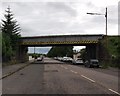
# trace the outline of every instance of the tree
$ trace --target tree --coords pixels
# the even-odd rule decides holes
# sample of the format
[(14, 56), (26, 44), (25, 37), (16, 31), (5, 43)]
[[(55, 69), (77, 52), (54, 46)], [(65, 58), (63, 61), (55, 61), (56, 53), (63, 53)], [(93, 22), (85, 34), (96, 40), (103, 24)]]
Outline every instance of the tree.
[(120, 69), (120, 36), (118, 36), (117, 39), (117, 61), (116, 59), (117, 63), (117, 65)]
[(2, 60), (2, 34), (0, 29), (0, 63)]
[(2, 39), (2, 53), (3, 61), (7, 61), (11, 59), (11, 56), (13, 56), (13, 53), (11, 44), (9, 36), (8, 36), (3, 33), (2, 34), (3, 38)]
[(19, 23), (18, 25), (17, 22), (14, 18), (12, 13), (9, 7), (8, 7), (6, 11), (5, 10), (6, 14), (4, 16), (6, 20), (2, 20), (3, 24), (2, 25), (2, 32), (6, 33), (11, 36), (14, 35), (19, 36), (20, 34), (19, 35), (20, 31)]
[(120, 59), (120, 36), (118, 36), (117, 39), (117, 54)]
[(20, 35), (20, 28), (18, 23), (17, 25), (17, 22), (14, 18), (12, 13), (10, 9), (10, 7), (8, 7), (7, 10), (4, 11), (6, 12), (4, 16), (5, 18), (5, 20), (2, 20), (2, 24), (1, 28), (2, 32), (2, 43), (3, 47), (2, 45), (3, 53), (2, 51), (3, 61), (6, 60), (11, 60), (11, 57), (14, 55), (15, 56), (17, 48), (18, 48), (18, 42)]
[(86, 59), (86, 48), (84, 48), (80, 50), (80, 52), (81, 56), (80, 56), (83, 60), (84, 62)]
[(14, 51), (16, 49), (16, 45), (18, 40), (18, 37), (20, 37), (20, 30), (21, 30), (19, 26), (19, 24), (17, 24), (17, 22), (14, 18), (12, 13), (9, 7), (8, 7), (6, 11), (6, 12), (5, 16), (4, 14), (5, 20), (2, 20), (3, 24), (2, 22), (2, 32), (6, 34), (8, 37), (9, 35), (9, 37), (11, 41), (10, 40), (11, 44), (11, 45)]
[(52, 57), (59, 57), (68, 56), (72, 57), (73, 55), (73, 46), (53, 46), (48, 53), (47, 56)]

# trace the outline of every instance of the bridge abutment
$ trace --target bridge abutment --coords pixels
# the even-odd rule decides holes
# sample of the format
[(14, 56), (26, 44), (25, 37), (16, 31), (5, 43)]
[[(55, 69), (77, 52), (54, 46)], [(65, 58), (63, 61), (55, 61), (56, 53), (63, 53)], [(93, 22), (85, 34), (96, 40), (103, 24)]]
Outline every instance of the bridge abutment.
[(89, 59), (87, 60), (92, 59), (99, 59), (99, 48), (98, 44), (90, 44), (92, 45), (87, 45), (86, 47), (86, 51), (87, 55), (86, 53), (86, 59)]
[(28, 61), (28, 57), (27, 50), (28, 52), (28, 47), (24, 46), (19, 46), (18, 57), (18, 62), (22, 62), (20, 63), (27, 62)]

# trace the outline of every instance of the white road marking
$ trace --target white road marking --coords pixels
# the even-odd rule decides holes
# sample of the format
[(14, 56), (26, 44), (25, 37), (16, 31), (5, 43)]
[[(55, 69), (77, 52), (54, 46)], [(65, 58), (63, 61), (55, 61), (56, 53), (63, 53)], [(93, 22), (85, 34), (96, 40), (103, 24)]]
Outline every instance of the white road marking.
[(69, 69), (65, 67), (61, 65), (61, 67), (66, 68), (64, 69)]
[(69, 71), (73, 72), (75, 71), (71, 70)]
[(75, 75), (76, 74), (79, 73), (74, 71)]
[(59, 65), (62, 67), (66, 69), (67, 69), (69, 68), (62, 66), (64, 65)]
[(120, 93), (117, 92), (111, 89), (109, 89), (110, 91), (119, 95), (120, 95)]
[[(83, 77), (89, 80), (94, 83), (95, 81), (83, 75), (80, 75)], [(111, 89), (107, 89), (110, 91), (116, 94), (120, 95), (120, 93), (118, 93), (118, 92)], [(76, 74), (79, 73), (72, 70), (69, 70), (72, 72)], [(61, 67), (66, 68), (64, 69), (69, 69), (65, 67), (61, 65)]]
[(76, 74), (78, 73), (72, 70), (69, 70), (72, 72)]
[(89, 80), (94, 83), (95, 81), (83, 75), (80, 75), (83, 77)]
[(63, 67), (66, 69), (69, 69), (65, 67)]

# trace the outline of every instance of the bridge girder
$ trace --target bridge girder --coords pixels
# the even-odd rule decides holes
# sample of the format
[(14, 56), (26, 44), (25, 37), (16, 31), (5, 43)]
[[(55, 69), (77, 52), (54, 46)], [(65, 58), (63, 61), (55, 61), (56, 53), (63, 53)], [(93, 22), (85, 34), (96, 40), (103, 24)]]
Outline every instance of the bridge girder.
[(47, 46), (48, 44), (48, 46), (52, 45), (50, 46), (57, 45), (83, 45), (92, 44), (96, 44), (100, 41), (99, 40), (103, 38), (103, 35), (62, 35), (58, 36), (44, 36), (30, 37), (21, 37), (20, 39), (20, 43), (21, 41), (20, 45), (33, 46), (45, 46), (43, 45)]

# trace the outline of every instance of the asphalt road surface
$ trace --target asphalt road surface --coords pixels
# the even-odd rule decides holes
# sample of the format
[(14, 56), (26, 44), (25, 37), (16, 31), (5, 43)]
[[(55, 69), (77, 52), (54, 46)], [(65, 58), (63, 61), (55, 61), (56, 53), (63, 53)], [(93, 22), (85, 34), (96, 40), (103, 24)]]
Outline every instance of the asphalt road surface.
[(12, 75), (7, 77), (2, 80), (3, 88), (3, 94), (116, 94), (120, 95), (118, 89), (118, 76), (109, 74), (92, 69), (73, 65), (69, 64), (66, 64), (59, 61), (48, 58), (45, 58), (44, 61), (40, 62), (41, 61), (32, 64), (17, 72)]

